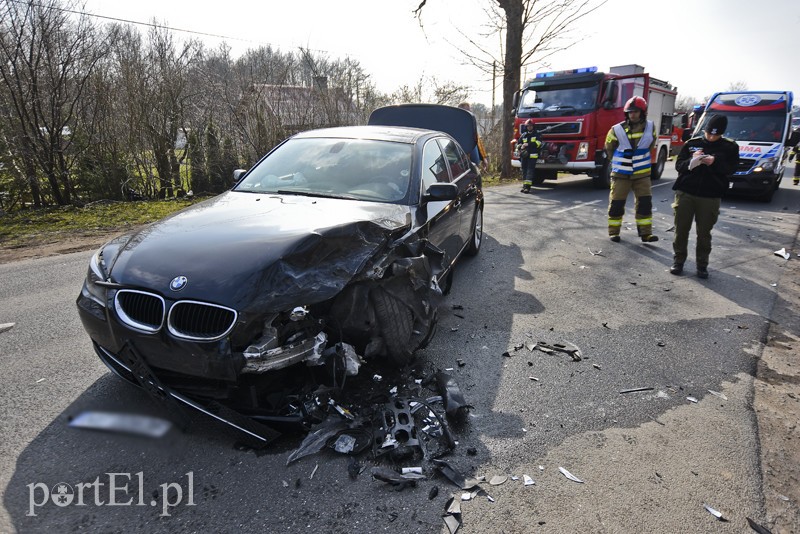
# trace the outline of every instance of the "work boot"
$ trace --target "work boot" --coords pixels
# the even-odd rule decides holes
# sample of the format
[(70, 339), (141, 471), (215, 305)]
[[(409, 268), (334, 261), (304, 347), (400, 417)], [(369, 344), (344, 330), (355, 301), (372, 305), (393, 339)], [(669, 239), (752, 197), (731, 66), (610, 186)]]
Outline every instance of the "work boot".
[(697, 274), (698, 278), (705, 279), (706, 279), (710, 276), (706, 267), (697, 266)]
[(681, 275), (683, 271), (683, 263), (678, 262), (674, 262), (669, 271), (671, 274), (676, 275)]
[(530, 186), (526, 185), (521, 189), (521, 193), (526, 193), (526, 194), (530, 192)]
[(653, 242), (657, 242), (659, 240), (658, 236), (652, 235), (653, 234), (648, 234), (646, 235), (642, 235), (641, 237), (641, 241), (647, 243)]
[(609, 237), (612, 242), (619, 242), (621, 241), (621, 237), (618, 235), (614, 235)]

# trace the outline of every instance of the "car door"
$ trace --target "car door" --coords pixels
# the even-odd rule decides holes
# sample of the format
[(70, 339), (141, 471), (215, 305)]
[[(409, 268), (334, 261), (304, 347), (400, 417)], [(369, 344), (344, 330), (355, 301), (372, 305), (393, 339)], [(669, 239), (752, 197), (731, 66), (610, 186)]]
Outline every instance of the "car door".
[(450, 168), (452, 182), (458, 186), (459, 194), (453, 206), (459, 215), (459, 234), (462, 247), (468, 242), (471, 236), (477, 205), (478, 187), (478, 173), (470, 162), (469, 157), (455, 141), (449, 138), (439, 138), (440, 145)]
[[(459, 208), (459, 199), (448, 201), (427, 201), (424, 207), (428, 229), (428, 238), (431, 243), (446, 253), (445, 265), (448, 266), (453, 262), (464, 245), (464, 240), (462, 235)], [(422, 152), (421, 187), (421, 192), (423, 196), (430, 185), (437, 183), (451, 183), (450, 167), (437, 139), (432, 137), (424, 144)]]

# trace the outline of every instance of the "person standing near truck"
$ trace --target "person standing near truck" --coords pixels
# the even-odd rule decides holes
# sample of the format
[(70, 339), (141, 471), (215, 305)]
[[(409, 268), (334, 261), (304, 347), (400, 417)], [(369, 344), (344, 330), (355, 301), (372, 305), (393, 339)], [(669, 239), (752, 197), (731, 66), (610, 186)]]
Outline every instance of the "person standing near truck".
[(688, 237), (693, 221), (696, 225), (696, 267), (698, 277), (704, 279), (709, 277), (707, 269), (711, 250), (711, 231), (717, 220), (720, 212), (721, 198), (729, 185), (728, 177), (735, 172), (739, 159), (739, 147), (735, 141), (722, 137), (727, 127), (727, 118), (722, 115), (713, 115), (707, 123), (702, 136), (693, 138), (686, 142), (676, 161), (676, 168), (679, 174), (672, 188), (676, 191), (673, 204), (675, 233), (673, 244), (674, 257), (670, 272), (675, 275), (681, 275), (688, 253)]
[(608, 132), (605, 143), (606, 153), (611, 165), (611, 186), (609, 198), (608, 221), (608, 234), (612, 241), (619, 242), (621, 228), (628, 194), (633, 190), (635, 201), (635, 218), (639, 237), (643, 243), (657, 242), (659, 238), (652, 233), (651, 151), (657, 141), (654, 122), (646, 119), (647, 103), (643, 97), (635, 96), (628, 100), (624, 107), (626, 120), (613, 126)]
[(538, 161), (540, 151), (542, 144), (535, 131), (533, 122), (529, 118), (524, 124), (525, 131), (522, 132), (517, 143), (523, 178), (523, 184), (522, 193), (529, 193), (534, 182), (536, 165)]
[[(480, 165), (483, 170), (487, 170), (489, 165), (488, 158), (482, 139), (476, 132), (475, 147), (470, 155), (470, 160), (477, 165)], [(467, 102), (462, 102), (456, 107), (463, 109), (472, 113), (470, 104)]]

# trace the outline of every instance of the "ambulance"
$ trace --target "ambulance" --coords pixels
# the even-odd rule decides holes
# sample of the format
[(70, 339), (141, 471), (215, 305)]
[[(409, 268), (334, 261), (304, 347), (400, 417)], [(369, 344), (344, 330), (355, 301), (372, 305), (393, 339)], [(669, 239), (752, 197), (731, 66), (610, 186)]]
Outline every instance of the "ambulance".
[(783, 177), (792, 138), (792, 115), (793, 95), (792, 91), (741, 91), (737, 92), (718, 92), (709, 99), (693, 135), (701, 135), (706, 123), (712, 115), (723, 115), (727, 117), (728, 125), (724, 136), (735, 140), (739, 146), (739, 161), (735, 172), (730, 178), (729, 186), (731, 193), (755, 196), (765, 202), (770, 202)]

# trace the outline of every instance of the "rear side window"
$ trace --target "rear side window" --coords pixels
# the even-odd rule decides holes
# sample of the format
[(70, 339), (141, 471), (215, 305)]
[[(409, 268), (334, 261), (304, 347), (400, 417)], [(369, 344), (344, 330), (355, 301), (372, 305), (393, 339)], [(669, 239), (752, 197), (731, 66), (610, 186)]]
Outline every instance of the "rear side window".
[(439, 139), (443, 146), (443, 150), (450, 166), (452, 176), (456, 179), (469, 170), (470, 166), (469, 159), (466, 154), (456, 142), (450, 139)]

